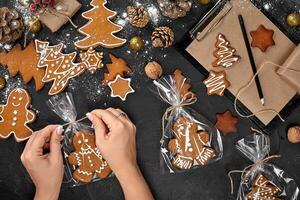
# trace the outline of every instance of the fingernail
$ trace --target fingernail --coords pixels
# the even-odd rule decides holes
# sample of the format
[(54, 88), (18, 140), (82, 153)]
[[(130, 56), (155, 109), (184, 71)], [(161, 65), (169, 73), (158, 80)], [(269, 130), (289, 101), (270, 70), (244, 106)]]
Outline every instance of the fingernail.
[(59, 135), (61, 135), (62, 134), (64, 130), (62, 126), (58, 126), (56, 129), (56, 133)]
[(92, 117), (91, 113), (87, 113), (86, 115), (89, 120), (92, 121), (93, 119), (93, 115)]

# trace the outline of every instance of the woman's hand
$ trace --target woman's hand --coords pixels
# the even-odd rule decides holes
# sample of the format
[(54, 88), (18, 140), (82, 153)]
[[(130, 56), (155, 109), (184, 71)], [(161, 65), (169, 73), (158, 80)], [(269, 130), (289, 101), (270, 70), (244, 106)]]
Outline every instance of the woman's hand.
[(96, 133), (96, 146), (100, 149), (102, 154), (106, 160), (109, 164), (111, 168), (116, 174), (120, 171), (137, 166), (136, 155), (136, 142), (135, 144), (136, 129), (135, 125), (129, 120), (124, 112), (118, 109), (110, 108), (106, 110), (95, 110), (87, 115), (92, 122)]
[[(62, 134), (63, 130), (61, 126), (51, 125), (41, 130), (36, 132), (30, 137), (21, 156), (21, 160), (24, 166), (27, 170), (30, 176), (36, 187), (36, 191), (35, 200), (57, 200), (59, 196), (60, 189), (62, 182), (64, 172), (63, 161), (60, 143), (63, 138)], [(44, 153), (45, 149), (48, 153)]]
[(119, 109), (110, 108), (106, 110), (95, 110), (87, 114), (87, 117), (92, 121), (96, 135), (96, 144), (103, 156), (106, 160), (118, 179), (123, 189), (126, 200), (134, 200), (138, 199), (149, 200), (154, 200), (146, 182), (138, 167), (136, 157), (136, 142), (135, 138), (136, 134), (136, 128), (124, 112)]

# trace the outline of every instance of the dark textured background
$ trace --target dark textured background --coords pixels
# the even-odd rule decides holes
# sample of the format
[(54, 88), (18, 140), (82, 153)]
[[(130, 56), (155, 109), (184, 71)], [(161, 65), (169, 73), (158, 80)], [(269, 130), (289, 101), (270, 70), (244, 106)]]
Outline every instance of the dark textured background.
[[(123, 108), (130, 116), (137, 127), (137, 141), (138, 161), (142, 171), (156, 199), (163, 200), (193, 200), (197, 199), (210, 200), (222, 200), (235, 199), (236, 194), (230, 195), (229, 180), (227, 176), (228, 171), (235, 169), (242, 169), (251, 163), (240, 155), (233, 147), (234, 142), (250, 133), (251, 121), (241, 118), (238, 127), (238, 132), (223, 139), (225, 152), (223, 159), (211, 165), (184, 173), (160, 175), (159, 144), (161, 132), (161, 118), (167, 106), (147, 90), (151, 82), (143, 74), (143, 66), (150, 60), (158, 60), (163, 66), (165, 74), (170, 74), (177, 66), (191, 79), (193, 90), (197, 93), (199, 101), (192, 107), (215, 123), (215, 115), (228, 109), (233, 110), (232, 102), (227, 97), (207, 96), (205, 88), (201, 81), (205, 78), (190, 63), (173, 48), (163, 50), (151, 48), (151, 44), (147, 44), (145, 49), (138, 53), (130, 52), (127, 44), (121, 48), (112, 50), (103, 50), (105, 55), (105, 62), (109, 61), (107, 52), (112, 52), (116, 55), (124, 58), (135, 71), (132, 77), (136, 93), (129, 96), (126, 102), (110, 98), (108, 89), (100, 85), (104, 70), (100, 70), (95, 76), (86, 73), (72, 80), (67, 91), (72, 92), (78, 109), (78, 116), (83, 116), (87, 112), (95, 108), (105, 108), (110, 106)], [(0, 200), (22, 200), (33, 199), (34, 187), (19, 158), (25, 144), (15, 142), (13, 138), (6, 140), (0, 140)], [(287, 127), (294, 124), (300, 123), (300, 106), (291, 113), (285, 123), (281, 123), (272, 131), (271, 136), (273, 153), (279, 153), (282, 157), (273, 161), (286, 171), (300, 186), (300, 144), (291, 144), (287, 141), (286, 134)], [(135, 29), (127, 23), (120, 35), (128, 39), (133, 35), (140, 35), (149, 43), (151, 33), (156, 26), (165, 25), (173, 27), (178, 43), (186, 33), (212, 5), (203, 6), (195, 2), (192, 11), (184, 18), (172, 21), (160, 16), (158, 21), (154, 22), (143, 29)], [(116, 200), (123, 199), (122, 191), (116, 179), (112, 178), (104, 181), (73, 188), (62, 188), (60, 198), (64, 200)], [(271, 1), (258, 0), (254, 2), (260, 7), (271, 2), (271, 9), (264, 11), (270, 19), (278, 25), (297, 44), (300, 40), (300, 32), (287, 26), (284, 19), (288, 12), (300, 9), (299, 0)], [(37, 120), (32, 126), (36, 131), (48, 124), (63, 122), (44, 105), (48, 98), (49, 83), (39, 94), (34, 91), (33, 82), (26, 86), (32, 97), (32, 104), (34, 109), (39, 112)], [(46, 28), (36, 37), (40, 39), (48, 39), (53, 44), (63, 41), (67, 46), (66, 53), (75, 50), (72, 41), (81, 36), (68, 24), (56, 33), (50, 33)], [(135, 3), (137, 1), (123, 0), (109, 1), (108, 6), (122, 14), (126, 9), (127, 5)], [(80, 0), (85, 5), (72, 19), (79, 25), (86, 23), (79, 14), (83, 11), (89, 9), (88, 0)], [(144, 0), (138, 1), (147, 7), (152, 5), (157, 6), (156, 1)], [(19, 78), (9, 79), (10, 88), (19, 82)], [(12, 6), (13, 1), (0, 0), (0, 6), (7, 5)], [(6, 101), (5, 95), (6, 91), (0, 91), (1, 103)], [(0, 74), (6, 75), (7, 71), (1, 67)], [(238, 176), (235, 180), (235, 192), (239, 181)], [(240, 0), (242, 5), (244, 0)]]

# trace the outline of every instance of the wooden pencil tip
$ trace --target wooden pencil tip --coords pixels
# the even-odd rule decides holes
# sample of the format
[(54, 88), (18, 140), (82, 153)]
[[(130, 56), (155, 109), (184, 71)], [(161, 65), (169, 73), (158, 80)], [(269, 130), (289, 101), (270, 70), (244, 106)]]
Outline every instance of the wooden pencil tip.
[(260, 100), (263, 106), (265, 105), (265, 101), (264, 98), (261, 98)]

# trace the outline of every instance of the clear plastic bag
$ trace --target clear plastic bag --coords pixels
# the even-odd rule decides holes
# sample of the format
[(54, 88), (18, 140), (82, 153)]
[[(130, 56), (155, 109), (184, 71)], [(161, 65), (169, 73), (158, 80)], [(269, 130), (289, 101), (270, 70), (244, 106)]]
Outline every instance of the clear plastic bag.
[(47, 104), (51, 109), (54, 112), (66, 123), (64, 126), (64, 140), (62, 144), (62, 147), (64, 155), (65, 173), (63, 182), (65, 186), (70, 187), (78, 186), (86, 183), (98, 181), (111, 175), (111, 170), (102, 156), (100, 152), (96, 147), (95, 143), (94, 130), (89, 124), (81, 123), (82, 119), (76, 121), (77, 117), (77, 112), (74, 103), (72, 95), (69, 93), (64, 93), (54, 96), (48, 100)]
[[(269, 156), (270, 150), (270, 141), (269, 136), (262, 134), (258, 133), (254, 133), (248, 136), (243, 139), (239, 140), (236, 145), (237, 149), (241, 152), (254, 163), (254, 164), (246, 168), (243, 172), (241, 177), (242, 179), (240, 183), (237, 200), (269, 200), (273, 199), (278, 200), (298, 200), (299, 190), (295, 181), (287, 175), (285, 171), (270, 163), (268, 161), (273, 158), (280, 157), (275, 155), (273, 156)], [(274, 192), (272, 195), (268, 192), (272, 190)]]
[(163, 128), (161, 141), (161, 169), (162, 173), (176, 173), (206, 165), (221, 159), (223, 152), (222, 140), (219, 132), (210, 121), (194, 110), (187, 106), (196, 102), (197, 99), (193, 93), (189, 92), (182, 94), (182, 88), (185, 87), (186, 79), (183, 79), (181, 84), (178, 84), (173, 76), (168, 76), (154, 81), (154, 87), (153, 92), (157, 94), (162, 100), (170, 105), (170, 106), (165, 113), (162, 120)]

